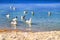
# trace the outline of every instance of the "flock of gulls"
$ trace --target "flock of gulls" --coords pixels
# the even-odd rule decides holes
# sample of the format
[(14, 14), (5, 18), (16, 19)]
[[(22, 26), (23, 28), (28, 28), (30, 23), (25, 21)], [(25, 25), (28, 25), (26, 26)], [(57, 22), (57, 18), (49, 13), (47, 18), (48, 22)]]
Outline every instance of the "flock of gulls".
[[(25, 17), (27, 13), (26, 9), (24, 12), (24, 16), (21, 16), (21, 20), (24, 20), (27, 24), (31, 25), (32, 23), (32, 18), (31, 18), (28, 20), (25, 19)], [(17, 25), (17, 16), (14, 18), (13, 18), (11, 22), (10, 21), (11, 25)], [(10, 5), (10, 9), (15, 10), (16, 10), (16, 8), (11, 6)], [(10, 18), (10, 14), (7, 14), (6, 17), (7, 18), (9, 19)], [(34, 11), (31, 11), (31, 14), (34, 15)], [(50, 14), (52, 13), (48, 12), (48, 16), (52, 15)]]
[[(26, 15), (27, 15), (27, 11), (25, 9), (23, 13), (24, 13), (24, 16), (21, 16), (21, 20), (30, 25), (32, 24), (32, 18), (31, 18), (28, 20), (25, 19)], [(17, 15), (15, 18), (14, 17), (10, 23), (11, 25), (15, 25), (16, 27), (17, 23)], [(6, 17), (8, 20), (10, 18), (10, 14), (7, 14)], [(16, 8), (11, 6), (10, 5), (10, 9), (15, 10), (16, 10)], [(35, 12), (31, 11), (31, 14), (34, 15), (34, 13)]]

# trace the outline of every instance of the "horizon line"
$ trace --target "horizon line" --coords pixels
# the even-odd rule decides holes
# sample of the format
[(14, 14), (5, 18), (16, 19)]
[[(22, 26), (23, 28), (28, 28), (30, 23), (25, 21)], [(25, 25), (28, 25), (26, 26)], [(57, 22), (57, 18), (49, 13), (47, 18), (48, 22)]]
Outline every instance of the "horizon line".
[[(60, 3), (27, 3), (30, 4), (60, 4)], [(1, 4), (28, 4), (26, 3), (0, 3)]]

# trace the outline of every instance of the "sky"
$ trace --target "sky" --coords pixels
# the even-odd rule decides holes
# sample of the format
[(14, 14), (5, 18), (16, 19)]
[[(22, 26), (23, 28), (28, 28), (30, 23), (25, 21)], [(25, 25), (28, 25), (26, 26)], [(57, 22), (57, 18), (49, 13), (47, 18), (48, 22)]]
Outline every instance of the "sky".
[(60, 0), (0, 0), (0, 3), (60, 3)]

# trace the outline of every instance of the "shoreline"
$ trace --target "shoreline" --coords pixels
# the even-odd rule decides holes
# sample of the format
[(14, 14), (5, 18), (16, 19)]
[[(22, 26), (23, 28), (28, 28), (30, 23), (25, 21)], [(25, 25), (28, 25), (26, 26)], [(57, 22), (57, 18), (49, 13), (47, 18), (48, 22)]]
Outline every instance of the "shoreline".
[[(0, 32), (12, 32), (10, 31), (19, 32), (51, 32), (53, 31), (38, 31), (26, 30), (14, 29), (0, 29)], [(54, 31), (52, 32), (56, 31), (58, 30), (52, 30)]]

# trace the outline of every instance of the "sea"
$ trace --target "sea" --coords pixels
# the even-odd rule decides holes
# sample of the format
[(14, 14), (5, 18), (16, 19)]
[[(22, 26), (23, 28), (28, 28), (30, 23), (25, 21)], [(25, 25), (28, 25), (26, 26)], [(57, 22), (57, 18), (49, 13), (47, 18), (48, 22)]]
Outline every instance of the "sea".
[[(10, 30), (14, 29), (25, 30), (38, 31), (60, 31), (60, 3), (47, 3), (49, 4), (45, 3), (46, 4), (42, 3), (32, 3), (28, 4), (30, 3), (26, 4), (20, 3), (22, 4), (17, 3), (19, 4), (0, 4), (0, 29), (10, 29)], [(32, 24), (30, 25), (21, 20), (21, 16), (24, 16), (25, 15), (25, 19), (28, 20), (31, 18), (32, 20)], [(11, 23), (12, 19), (16, 17), (17, 15), (17, 25), (15, 27), (11, 25)], [(15, 10), (11, 9), (10, 10), (10, 6), (17, 8)], [(6, 16), (8, 13), (10, 15), (9, 20)], [(27, 13), (26, 16), (24, 13), (24, 12), (26, 9)], [(32, 15), (31, 11), (34, 11), (34, 15)], [(48, 16), (48, 12), (52, 13), (50, 14), (52, 15)]]

